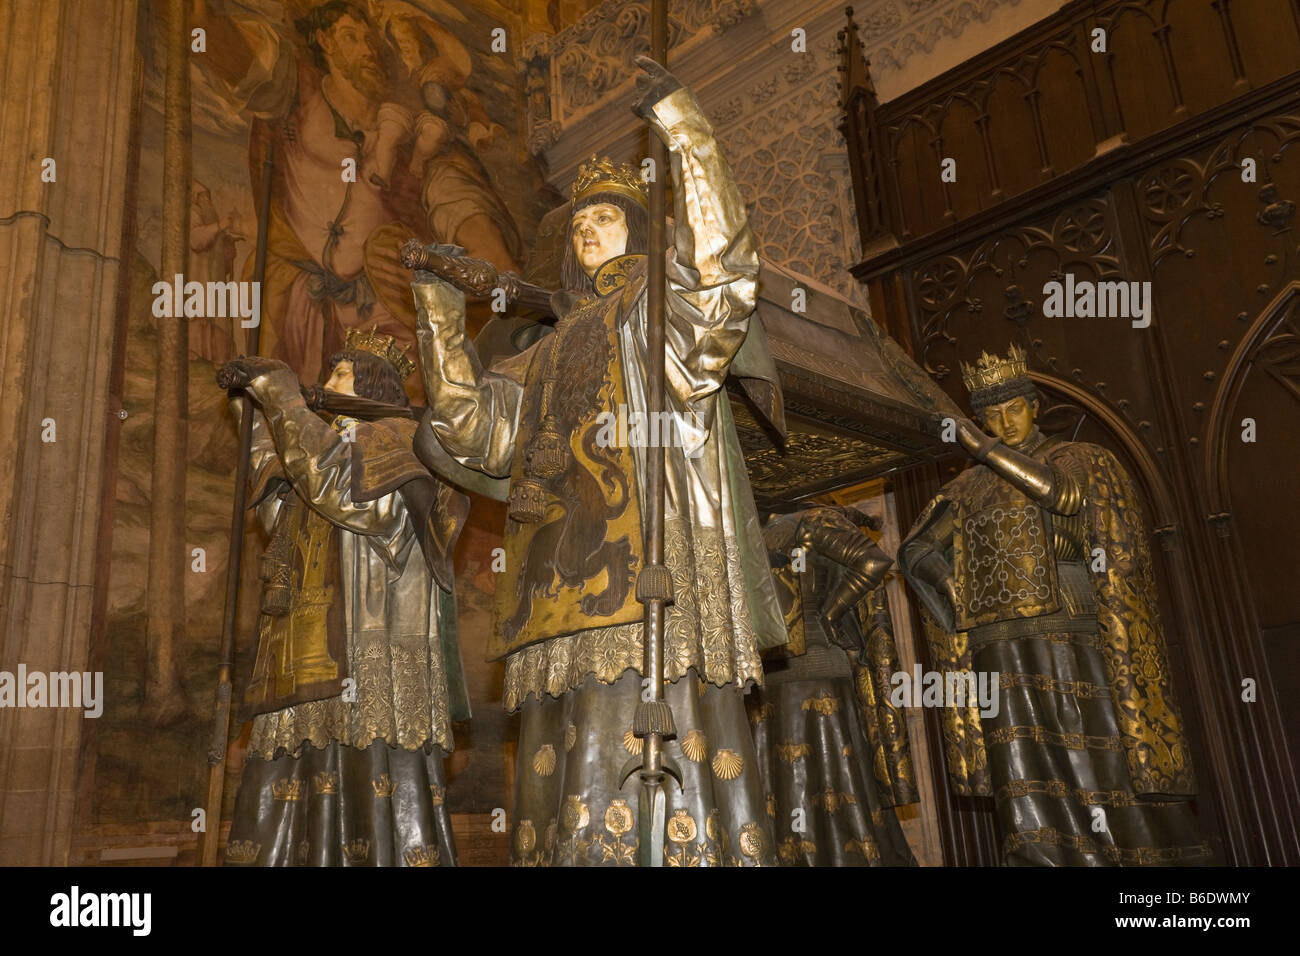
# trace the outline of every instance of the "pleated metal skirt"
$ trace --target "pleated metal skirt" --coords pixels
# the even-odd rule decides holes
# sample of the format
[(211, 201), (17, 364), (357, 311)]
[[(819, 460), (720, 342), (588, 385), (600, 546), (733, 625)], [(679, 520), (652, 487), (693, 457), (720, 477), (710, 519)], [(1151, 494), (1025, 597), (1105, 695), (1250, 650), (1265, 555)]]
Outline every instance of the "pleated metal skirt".
[[(610, 685), (592, 678), (559, 697), (529, 697), (522, 706), (512, 833), (512, 864), (524, 866), (638, 866), (638, 814), (640, 783), (636, 773), (621, 787), (621, 773), (630, 760), (641, 753), (642, 742), (631, 734), (633, 715), (641, 696), (641, 677), (631, 670)], [(684, 790), (668, 777), (663, 858), (664, 866), (746, 866), (774, 864), (771, 821), (767, 814), (741, 689), (703, 684), (693, 671), (665, 688), (678, 733), (663, 749), (682, 771)]]
[(1002, 840), (1003, 859), (1006, 865), (1071, 866), (1183, 866), (1210, 863), (1210, 849), (1201, 837), (1188, 801), (1149, 802), (1135, 796), (1107, 674), (1090, 582), (1082, 564), (1059, 563), (1063, 609), (1054, 614), (986, 626), (969, 631), (975, 671), (999, 674), (998, 714), (981, 719)]
[(362, 751), (332, 740), (323, 750), (305, 744), (299, 757), (285, 755), (272, 760), (249, 756), (245, 764), (223, 865), (267, 866), (456, 866), (456, 851), (445, 801), (444, 753), (440, 749), (408, 751), (376, 741)]
[[(768, 671), (767, 686), (751, 695), (749, 710), (768, 807), (774, 818), (779, 861), (788, 866), (916, 866), (893, 809), (882, 797), (871, 767), (872, 751), (861, 722), (853, 680), (847, 660), (839, 648), (810, 645), (806, 656), (790, 661), (791, 679), (783, 679), (780, 671)], [(835, 658), (819, 668), (817, 658)]]

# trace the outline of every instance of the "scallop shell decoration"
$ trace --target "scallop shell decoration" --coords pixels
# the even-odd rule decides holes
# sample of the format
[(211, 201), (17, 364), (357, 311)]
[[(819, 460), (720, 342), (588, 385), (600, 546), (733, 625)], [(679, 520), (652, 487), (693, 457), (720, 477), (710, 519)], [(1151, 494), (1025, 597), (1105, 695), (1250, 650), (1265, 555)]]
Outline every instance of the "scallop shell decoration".
[(534, 771), (541, 777), (549, 777), (555, 770), (557, 759), (554, 747), (550, 744), (545, 744), (540, 747), (535, 754), (532, 763)]
[(629, 730), (623, 735), (623, 745), (628, 752), (634, 755), (642, 754), (643, 744), (642, 740), (634, 736), (633, 731)]
[(734, 751), (727, 749), (723, 749), (716, 752), (712, 761), (712, 768), (715, 775), (722, 780), (733, 780), (741, 774), (743, 767), (743, 759)]
[(705, 759), (707, 752), (707, 741), (705, 735), (697, 729), (692, 729), (683, 739), (681, 745), (684, 755), (693, 762), (701, 762)]

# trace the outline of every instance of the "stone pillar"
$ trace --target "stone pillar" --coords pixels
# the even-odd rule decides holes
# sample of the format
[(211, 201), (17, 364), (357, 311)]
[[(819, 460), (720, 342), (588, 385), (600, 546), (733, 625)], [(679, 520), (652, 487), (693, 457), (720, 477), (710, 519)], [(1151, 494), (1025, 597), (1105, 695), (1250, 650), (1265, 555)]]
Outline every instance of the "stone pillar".
[[(6, 403), (0, 419), (0, 444), (7, 467), (0, 468), (0, 672), (87, 670), (107, 436), (120, 425), (110, 386), (136, 68), (137, 0), (0, 0), (0, 21), (7, 31), (0, 73), (0, 315), (0, 391)], [(65, 863), (72, 834), (79, 747), (84, 719), (81, 709), (0, 707), (0, 865)]]

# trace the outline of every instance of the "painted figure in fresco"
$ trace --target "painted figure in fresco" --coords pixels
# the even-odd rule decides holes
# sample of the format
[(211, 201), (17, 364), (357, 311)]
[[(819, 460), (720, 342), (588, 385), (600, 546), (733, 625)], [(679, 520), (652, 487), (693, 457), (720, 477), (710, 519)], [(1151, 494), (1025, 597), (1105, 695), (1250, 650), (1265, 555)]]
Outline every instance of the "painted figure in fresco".
[[(645, 414), (647, 379), (646, 263), (647, 249), (646, 186), (635, 169), (594, 159), (581, 167), (573, 192), (563, 292), (556, 294), (557, 328), (525, 351), (483, 369), (465, 332), (465, 298), (456, 288), (425, 271), (412, 283), (419, 317), (420, 357), (436, 438), (456, 462), (510, 481), (504, 569), (498, 576), (489, 658), (505, 660), (504, 704), (521, 713), (511, 858), (520, 865), (636, 865), (638, 784), (620, 788), (620, 770), (642, 746), (631, 725), (641, 692), (643, 612), (633, 584), (644, 561), (643, 527), (646, 427), (639, 441), (615, 423)], [(743, 701), (745, 688), (763, 679), (758, 650), (787, 641), (723, 379), (748, 366), (775, 391), (775, 370), (751, 357), (768, 355), (759, 324), (752, 323), (759, 259), (737, 186), (693, 94), (649, 59), (637, 58), (647, 73), (636, 110), (668, 145), (676, 216), (673, 248), (667, 251), (667, 404), (676, 426), (666, 439), (666, 558), (676, 598), (665, 614), (666, 693), (678, 730), (664, 750), (682, 769), (686, 790), (668, 787), (664, 862), (670, 866), (774, 863), (772, 832)]]
[(863, 530), (880, 524), (856, 509), (825, 506), (771, 518), (763, 529), (778, 595), (790, 637), (789, 643), (764, 653), (765, 685), (748, 696), (747, 705), (782, 864), (812, 866), (897, 866), (916, 865), (892, 807), (918, 801), (903, 712), (890, 702), (891, 676), (900, 670), (883, 580), (893, 562)]
[[(465, 87), (474, 66), (468, 50), (445, 27), (401, 2), (382, 3), (379, 21), (384, 37), (397, 53), (397, 99), (381, 104), (375, 175), (388, 176), (400, 144), (410, 142), (409, 174), (419, 180), (421, 204), (435, 242), (461, 245), (476, 257), (489, 260), (500, 269), (514, 269), (522, 257), (523, 245), (512, 218), (496, 193), (478, 152), (490, 146), (501, 127), (491, 121), (477, 95)], [(458, 235), (472, 240), (469, 247), (459, 241)]]
[[(246, 240), (236, 213), (231, 211), (219, 216), (208, 187), (196, 179), (191, 186), (190, 247), (186, 270), (186, 280), (205, 284), (209, 282), (228, 282), (233, 280), (237, 243)], [(243, 349), (243, 332), (237, 319), (217, 319), (205, 317), (196, 317), (190, 320), (189, 342), (191, 358), (206, 359), (219, 365)], [(239, 346), (235, 346), (235, 335), (239, 340)]]
[[(275, 164), (266, 280), (262, 295), (262, 352), (285, 361), (306, 382), (318, 382), (327, 359), (341, 348), (347, 329), (365, 327), (393, 336), (404, 347), (414, 346), (414, 316), (404, 273), (397, 262), (400, 245), (412, 235), (427, 236), (432, 225), (453, 235), (433, 238), (452, 241), (508, 270), (516, 266), (506, 236), (517, 237), (516, 227), (485, 177), (469, 187), (462, 176), (454, 196), (426, 195), (428, 177), (439, 175), (438, 149), (420, 127), (394, 139), (392, 117), (411, 76), (396, 84), (389, 62), (397, 59), (363, 6), (350, 0), (328, 0), (311, 8), (289, 28), (238, 6), (218, 16), (197, 3), (193, 23), (207, 31), (209, 54), (199, 60), (228, 104), (253, 120), (250, 142), (251, 182), (258, 183), (266, 141), (273, 143)], [(394, 159), (397, 149), (410, 150), (412, 135), (428, 154), (418, 176)], [(429, 116), (432, 131), (449, 121)]]
[[(254, 414), (250, 501), (270, 539), (261, 565), (263, 585), (256, 656), (241, 715), (254, 718), (225, 861), (234, 865), (455, 865), (455, 850), (446, 809), (443, 759), (452, 749), (451, 721), (469, 717), (456, 638), (451, 556), (469, 501), (426, 471), (411, 452), (415, 421), (387, 416), (365, 422), (345, 416), (323, 417), (307, 407), (294, 372), (276, 359), (238, 358), (222, 366), (217, 383), (244, 390), (231, 399), (237, 415)], [(387, 335), (354, 332), (330, 362), (329, 391), (395, 405), (406, 404), (402, 383), (413, 365)]]
[(944, 744), (957, 792), (993, 795), (1003, 838), (1003, 860), (1010, 865), (1184, 865), (1208, 858), (1188, 803), (1196, 790), (1189, 749), (1173, 693), (1157, 606), (1151, 559), (1134, 485), (1113, 454), (1100, 446), (1046, 437), (1036, 424), (1041, 398), (1029, 377), (1025, 353), (1013, 345), (1007, 359), (984, 354), (974, 368), (963, 366), (963, 379), (990, 437), (965, 418), (956, 421), (956, 438), (977, 463), (945, 486), (922, 514), (898, 553), (901, 566), (932, 619), (929, 628), (935, 666), (1000, 675), (997, 714), (984, 716), (973, 706), (947, 708)]

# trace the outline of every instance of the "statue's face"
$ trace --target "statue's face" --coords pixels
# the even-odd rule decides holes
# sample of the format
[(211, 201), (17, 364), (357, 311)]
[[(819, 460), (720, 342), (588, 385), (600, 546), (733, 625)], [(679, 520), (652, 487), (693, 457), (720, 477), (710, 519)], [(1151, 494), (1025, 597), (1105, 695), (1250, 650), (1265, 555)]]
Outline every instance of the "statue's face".
[(331, 375), (324, 385), (325, 390), (356, 397), (356, 393), (354, 389), (354, 371), (352, 362), (343, 358), (334, 367)]
[(625, 214), (620, 207), (609, 203), (597, 203), (583, 208), (573, 218), (571, 224), (571, 239), (575, 256), (585, 273), (590, 277), (606, 262), (626, 252), (628, 233)]
[(1019, 396), (1006, 402), (987, 407), (982, 414), (986, 430), (992, 435), (1001, 439), (1009, 447), (1016, 447), (1027, 441), (1034, 429), (1038, 407), (1038, 401), (1023, 396)]

